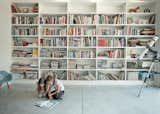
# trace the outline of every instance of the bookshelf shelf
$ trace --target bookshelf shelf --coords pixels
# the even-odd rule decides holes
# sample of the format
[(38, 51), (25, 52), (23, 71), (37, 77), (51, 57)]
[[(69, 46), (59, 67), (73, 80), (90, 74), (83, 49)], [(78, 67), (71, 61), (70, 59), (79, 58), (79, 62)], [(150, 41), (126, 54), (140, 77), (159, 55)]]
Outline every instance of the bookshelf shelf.
[(127, 37), (140, 38), (151, 38), (155, 36), (153, 35), (127, 35)]
[(123, 69), (119, 69), (111, 68), (113, 69), (106, 68), (108, 69), (97, 69), (98, 71), (103, 72), (104, 70), (107, 71), (125, 71), (124, 67)]
[(154, 24), (127, 24), (127, 26), (131, 26), (142, 27), (146, 27), (144, 26), (150, 27), (154, 27), (156, 25)]
[(49, 70), (58, 71), (56, 70), (62, 71), (67, 69), (59, 69), (53, 68), (55, 69), (51, 68), (41, 68), (41, 70)]
[[(137, 58), (144, 49), (149, 40), (156, 35), (156, 13), (155, 6), (156, 2), (152, 0), (96, 0), (91, 1), (87, 0), (79, 0), (59, 1), (55, 0), (51, 1), (40, 1), (36, 2), (33, 0), (29, 0), (32, 2), (23, 2), (25, 1), (17, 2), (16, 0), (11, 3), (12, 17), (11, 25), (12, 33), (11, 32), (12, 40), (12, 57), (13, 61), (11, 71), (19, 73), (23, 76), (25, 71), (31, 80), (31, 76), (39, 78), (42, 76), (46, 76), (53, 73), (56, 74), (57, 78), (65, 80), (129, 80), (133, 78), (138, 80), (138, 72), (143, 71), (147, 71), (147, 68), (139, 67), (136, 66), (139, 61)], [(150, 58), (146, 58), (141, 62), (148, 62), (150, 61)], [(137, 72), (136, 76), (132, 76), (132, 72)]]
[(117, 26), (126, 26), (126, 24), (97, 24), (97, 27), (106, 26), (114, 26), (112, 27)]
[(85, 26), (89, 26), (96, 27), (96, 25), (94, 24), (70, 24), (67, 26), (78, 26), (82, 27)]
[(38, 24), (12, 24), (12, 26), (38, 26)]
[(88, 49), (88, 48), (92, 49), (96, 49), (96, 47), (89, 46), (85, 47), (78, 47), (68, 46), (68, 48), (75, 49)]
[(48, 57), (40, 57), (41, 61), (42, 59), (49, 60), (53, 60), (62, 59), (66, 59), (68, 57), (60, 58)]
[(68, 69), (68, 71), (95, 71), (95, 69)]
[(26, 38), (30, 37), (32, 38), (33, 37), (38, 37), (38, 35), (12, 35), (12, 37), (21, 37), (25, 38), (28, 37)]
[(111, 38), (115, 37), (119, 37), (117, 38), (121, 37), (119, 38), (126, 37), (126, 35), (97, 35), (97, 37), (113, 37)]
[(97, 12), (68, 12), (68, 14), (72, 15), (70, 14), (75, 15), (90, 15), (93, 14), (91, 15), (95, 14), (96, 16)]
[(22, 67), (20, 68), (12, 68), (12, 70), (23, 70), (25, 72), (27, 70), (38, 70), (38, 68), (28, 68)]
[(40, 14), (38, 13), (12, 13), (13, 16), (18, 16), (16, 15), (25, 16), (36, 16)]
[(55, 48), (68, 48), (66, 46), (62, 47), (58, 46), (42, 46), (39, 48), (52, 48), (50, 49)]
[(38, 57), (13, 57), (11, 58), (15, 60), (18, 59), (30, 59), (28, 60), (33, 59), (38, 59)]
[(41, 35), (42, 38), (48, 38), (61, 37), (67, 37), (67, 35)]
[(125, 49), (127, 47), (118, 47), (120, 46), (111, 47), (107, 46), (109, 47), (98, 47), (98, 49)]
[(96, 35), (68, 35), (68, 37), (96, 37)]
[(55, 13), (51, 12), (47, 12), (45, 13), (38, 13), (42, 16), (52, 16), (57, 15), (55, 16), (60, 15), (67, 15), (69, 13), (65, 12), (53, 12)]
[(67, 24), (41, 24), (41, 26), (45, 27), (46, 26), (67, 26)]
[(144, 12), (146, 13), (140, 12), (141, 13), (138, 12), (136, 13), (126, 13), (127, 16), (144, 16), (151, 15), (155, 15), (155, 12), (148, 12), (150, 13)]
[(38, 46), (14, 46), (11, 48), (25, 48), (23, 49), (28, 48), (38, 48)]
[(145, 4), (154, 4), (155, 2), (155, 0), (145, 0), (147, 1), (141, 0), (129, 0), (128, 3), (132, 3), (144, 5)]
[(73, 60), (86, 60), (84, 59), (88, 60), (88, 59), (92, 60), (96, 60), (96, 58), (84, 58), (78, 57), (80, 58), (76, 57), (78, 58), (68, 58), (70, 61), (70, 59)]
[(126, 47), (129, 48), (135, 48), (139, 49), (140, 48), (144, 48), (145, 49), (147, 47), (143, 46), (137, 46), (133, 47)]
[(114, 58), (102, 57), (97, 57), (97, 60), (125, 60), (125, 58)]
[(148, 69), (128, 69), (126, 70), (132, 72), (130, 71), (134, 72), (132, 71), (136, 72), (143, 71), (148, 71)]

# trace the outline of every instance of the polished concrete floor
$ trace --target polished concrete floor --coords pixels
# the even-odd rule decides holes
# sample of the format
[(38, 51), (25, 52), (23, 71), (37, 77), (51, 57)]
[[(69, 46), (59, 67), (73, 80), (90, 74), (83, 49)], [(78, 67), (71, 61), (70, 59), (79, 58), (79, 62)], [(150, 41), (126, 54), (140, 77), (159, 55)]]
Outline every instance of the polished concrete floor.
[(128, 86), (130, 87), (122, 86), (66, 86), (65, 89), (65, 95), (63, 101), (59, 104), (53, 109), (51, 110), (47, 110), (39, 108), (34, 106), (35, 101), (39, 101), (42, 99), (37, 98), (34, 84), (13, 84), (13, 88), (9, 91), (6, 87), (4, 87), (0, 89), (0, 114), (46, 114), (44, 113), (51, 114), (160, 114), (160, 89), (158, 88), (145, 88), (141, 97), (140, 98), (136, 97), (139, 87), (137, 86)]

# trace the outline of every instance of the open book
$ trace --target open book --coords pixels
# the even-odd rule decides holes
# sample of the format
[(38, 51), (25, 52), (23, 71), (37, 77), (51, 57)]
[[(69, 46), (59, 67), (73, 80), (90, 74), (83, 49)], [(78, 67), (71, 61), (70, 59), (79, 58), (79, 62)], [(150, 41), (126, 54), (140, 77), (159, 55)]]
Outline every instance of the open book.
[(34, 104), (35, 106), (45, 109), (51, 109), (55, 107), (56, 105), (60, 103), (60, 101), (56, 100), (46, 100), (44, 101), (39, 101)]

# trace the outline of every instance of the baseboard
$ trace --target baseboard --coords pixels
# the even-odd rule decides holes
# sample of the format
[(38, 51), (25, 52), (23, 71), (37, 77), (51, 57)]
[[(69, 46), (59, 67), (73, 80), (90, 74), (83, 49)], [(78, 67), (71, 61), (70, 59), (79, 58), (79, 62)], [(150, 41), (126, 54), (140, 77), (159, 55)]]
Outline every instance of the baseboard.
[[(95, 85), (99, 86), (108, 85), (141, 85), (142, 83), (142, 81), (106, 81), (102, 80), (90, 81), (78, 81), (80, 80), (76, 81), (75, 80), (73, 81), (68, 80), (66, 81), (67, 80), (63, 81), (64, 85)], [(37, 80), (15, 80), (14, 83), (25, 84), (36, 84), (37, 82)]]

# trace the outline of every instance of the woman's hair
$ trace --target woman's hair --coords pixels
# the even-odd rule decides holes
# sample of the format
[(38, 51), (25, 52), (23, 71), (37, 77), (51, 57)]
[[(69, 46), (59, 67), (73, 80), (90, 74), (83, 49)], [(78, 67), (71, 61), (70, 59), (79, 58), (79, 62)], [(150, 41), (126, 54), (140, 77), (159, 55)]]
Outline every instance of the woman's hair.
[(56, 80), (55, 79), (55, 75), (51, 76), (52, 75), (48, 75), (46, 79), (46, 81)]

